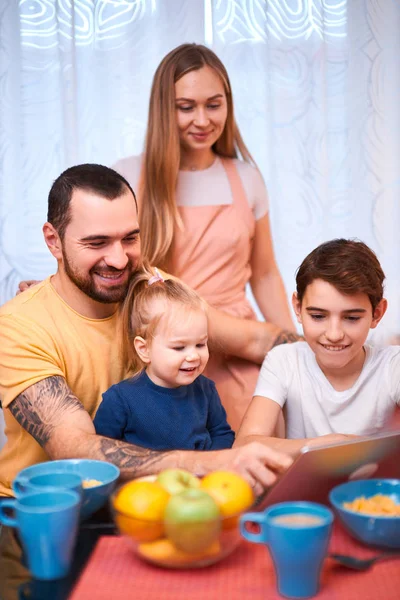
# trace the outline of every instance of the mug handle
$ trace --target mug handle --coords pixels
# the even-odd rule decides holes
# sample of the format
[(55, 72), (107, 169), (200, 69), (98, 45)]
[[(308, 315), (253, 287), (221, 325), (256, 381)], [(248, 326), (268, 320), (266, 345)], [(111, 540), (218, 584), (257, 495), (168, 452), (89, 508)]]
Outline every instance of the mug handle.
[[(240, 518), (240, 532), (243, 537), (249, 541), (264, 544), (265, 542), (265, 536), (263, 536), (263, 526), (265, 523), (265, 517), (263, 513), (248, 513), (244, 515)], [(245, 527), (246, 523), (258, 523), (260, 526), (260, 533), (252, 533), (248, 531)]]
[(14, 490), (16, 494), (21, 494), (25, 493), (27, 484), (29, 480), (25, 477), (26, 478), (20, 478), (19, 480), (15, 480), (14, 485)]
[(12, 527), (16, 527), (17, 525), (17, 520), (7, 515), (4, 509), (8, 508), (9, 509), (15, 509), (16, 499), (9, 499), (11, 500), (6, 500), (1, 502), (0, 505), (0, 522), (4, 525)]

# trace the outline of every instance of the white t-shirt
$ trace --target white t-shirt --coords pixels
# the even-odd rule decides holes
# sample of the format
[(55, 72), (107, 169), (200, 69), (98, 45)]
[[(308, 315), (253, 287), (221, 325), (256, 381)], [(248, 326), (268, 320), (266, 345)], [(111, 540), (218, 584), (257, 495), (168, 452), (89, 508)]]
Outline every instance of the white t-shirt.
[(331, 433), (366, 435), (382, 430), (394, 413), (396, 405), (400, 405), (400, 346), (392, 346), (381, 348), (365, 346), (366, 355), (363, 368), (357, 380), (350, 389), (343, 391), (336, 391), (321, 370), (312, 351), (306, 342), (298, 342), (293, 344), (277, 346), (267, 354), (262, 366), (254, 395), (268, 398), (278, 403), (282, 408), (286, 403), (286, 437), (290, 439), (311, 438)]
[[(178, 206), (230, 205), (233, 200), (228, 178), (219, 157), (213, 163), (208, 169), (196, 171), (179, 171), (176, 195)], [(243, 185), (244, 190), (255, 219), (259, 220), (268, 213), (269, 205), (267, 190), (260, 172), (250, 164), (233, 158)], [(112, 167), (127, 179), (133, 190), (137, 190), (140, 174), (142, 155), (123, 158)]]

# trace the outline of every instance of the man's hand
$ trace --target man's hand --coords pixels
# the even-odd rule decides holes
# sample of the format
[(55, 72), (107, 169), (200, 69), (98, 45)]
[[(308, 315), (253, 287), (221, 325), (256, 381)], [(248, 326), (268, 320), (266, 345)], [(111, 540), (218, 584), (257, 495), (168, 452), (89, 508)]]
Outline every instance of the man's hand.
[(230, 449), (210, 452), (177, 452), (180, 456), (178, 467), (185, 468), (199, 475), (203, 475), (214, 470), (232, 470), (244, 477), (252, 487), (255, 495), (260, 495), (267, 488), (274, 484), (278, 475), (286, 471), (291, 465), (293, 461), (289, 455), (277, 451), (258, 442), (250, 442), (248, 444)]
[(288, 455), (281, 453), (258, 442), (252, 442), (244, 446), (231, 449), (232, 456), (227, 466), (233, 469), (247, 479), (252, 486), (255, 494), (259, 495), (267, 488), (274, 484), (277, 479), (277, 475), (281, 474), (287, 470), (293, 462), (293, 459)]
[(26, 290), (30, 287), (39, 283), (40, 283), (40, 280), (23, 280), (25, 281), (21, 281), (18, 285), (18, 288), (16, 294), (17, 295), (22, 292)]

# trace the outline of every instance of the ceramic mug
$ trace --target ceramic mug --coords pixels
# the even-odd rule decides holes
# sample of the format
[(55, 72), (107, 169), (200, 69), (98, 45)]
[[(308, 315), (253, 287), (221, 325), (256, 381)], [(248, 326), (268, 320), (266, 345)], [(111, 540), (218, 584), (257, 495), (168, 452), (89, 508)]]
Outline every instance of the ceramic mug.
[[(315, 596), (318, 592), (322, 565), (327, 553), (333, 522), (333, 513), (326, 506), (311, 502), (284, 502), (273, 505), (262, 512), (244, 514), (240, 520), (240, 530), (244, 538), (250, 541), (267, 545), (271, 555), (275, 568), (279, 593), (284, 596), (297, 599)], [(250, 532), (247, 528), (248, 523), (257, 523), (261, 530), (257, 533)]]
[(76, 492), (81, 498), (82, 494), (82, 479), (78, 474), (65, 472), (56, 472), (52, 473), (38, 474), (16, 480), (14, 486), (14, 490), (17, 497), (23, 494), (37, 492), (55, 490), (53, 491), (67, 490)]
[[(16, 499), (3, 500), (0, 504), (0, 522), (4, 525), (17, 528), (26, 558), (28, 568), (33, 576), (38, 579), (49, 580), (61, 578), (67, 574), (71, 564), (78, 528), (80, 505), (80, 497), (75, 491), (61, 490), (52, 490), (25, 494)], [(10, 516), (9, 512), (14, 513)]]

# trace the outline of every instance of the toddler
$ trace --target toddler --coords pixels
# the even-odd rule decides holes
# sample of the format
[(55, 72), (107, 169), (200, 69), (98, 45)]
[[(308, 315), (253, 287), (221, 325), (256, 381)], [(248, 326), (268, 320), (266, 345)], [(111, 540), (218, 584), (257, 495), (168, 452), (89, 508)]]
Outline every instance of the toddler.
[(227, 422), (226, 413), (222, 405), (214, 383), (203, 375), (209, 356), (207, 342), (207, 316), (203, 302), (198, 295), (182, 283), (173, 279), (164, 279), (157, 270), (153, 273), (145, 268), (134, 276), (122, 308), (121, 321), (124, 343), (124, 355), (134, 374), (131, 378), (114, 385), (104, 394), (94, 420), (95, 429), (98, 434), (153, 449), (162, 450), (174, 449), (215, 450), (232, 447), (234, 439), (234, 433)]

